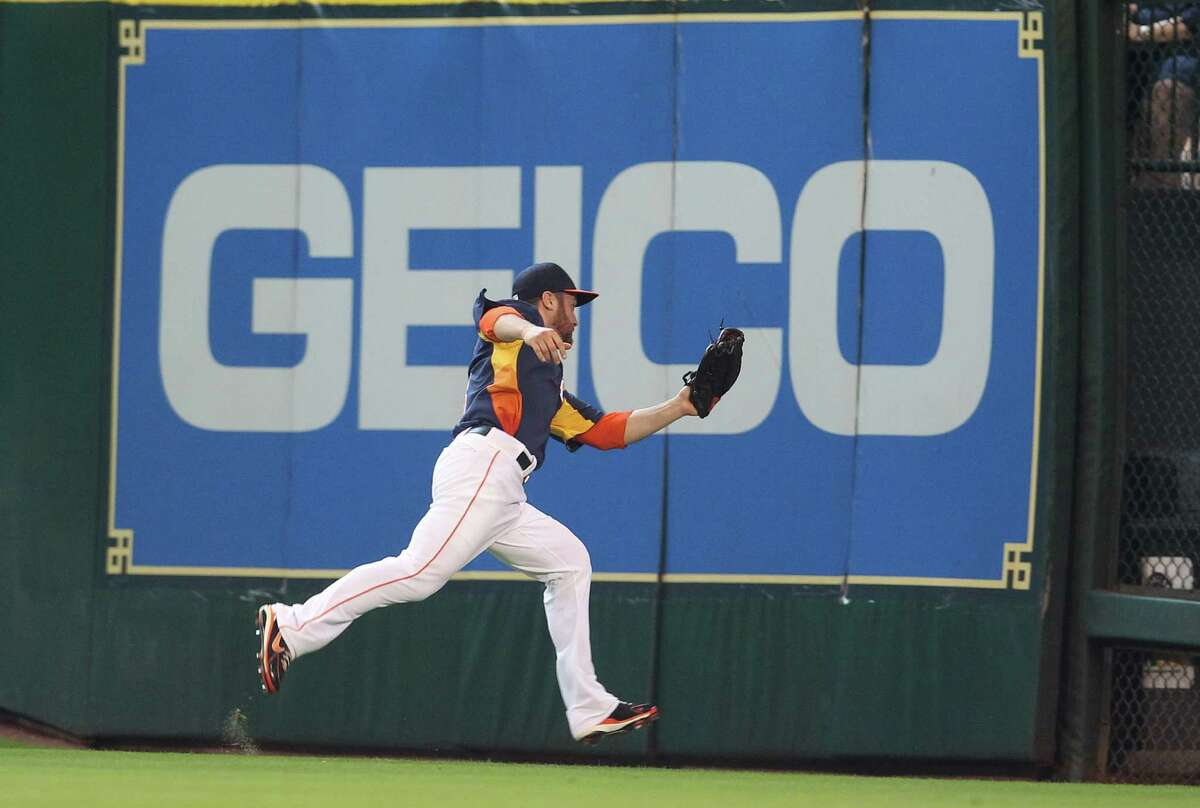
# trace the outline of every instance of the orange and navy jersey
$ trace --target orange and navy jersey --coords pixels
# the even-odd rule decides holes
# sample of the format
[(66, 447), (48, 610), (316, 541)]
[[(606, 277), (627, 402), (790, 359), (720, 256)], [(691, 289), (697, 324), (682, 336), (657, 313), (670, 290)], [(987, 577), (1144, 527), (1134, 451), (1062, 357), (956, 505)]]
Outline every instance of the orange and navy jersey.
[(583, 444), (602, 449), (623, 448), (627, 412), (607, 414), (564, 391), (562, 364), (541, 361), (523, 341), (500, 342), (493, 330), (498, 319), (505, 314), (513, 314), (539, 326), (544, 325), (536, 306), (517, 300), (492, 301), (485, 297), (483, 289), (475, 302), (474, 316), (478, 337), (469, 370), (465, 410), (454, 430), (455, 435), (469, 428), (486, 425), (502, 429), (522, 442), (542, 468), (547, 439), (553, 437), (573, 452)]

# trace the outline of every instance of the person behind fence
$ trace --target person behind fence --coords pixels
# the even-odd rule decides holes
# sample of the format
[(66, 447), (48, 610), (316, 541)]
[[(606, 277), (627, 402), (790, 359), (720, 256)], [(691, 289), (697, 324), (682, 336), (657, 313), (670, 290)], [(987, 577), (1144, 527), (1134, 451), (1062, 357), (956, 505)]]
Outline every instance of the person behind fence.
[[(1200, 2), (1131, 3), (1128, 8), (1127, 38), (1130, 42), (1163, 50), (1162, 55), (1154, 54), (1155, 69), (1152, 86), (1144, 101), (1145, 110), (1134, 134), (1138, 156), (1155, 162), (1180, 160), (1189, 161), (1197, 159), (1198, 115), (1197, 93), (1200, 88), (1200, 52), (1197, 48), (1197, 35), (1200, 30)], [(1144, 187), (1179, 187), (1179, 178), (1175, 172), (1157, 170), (1145, 173), (1139, 183)]]

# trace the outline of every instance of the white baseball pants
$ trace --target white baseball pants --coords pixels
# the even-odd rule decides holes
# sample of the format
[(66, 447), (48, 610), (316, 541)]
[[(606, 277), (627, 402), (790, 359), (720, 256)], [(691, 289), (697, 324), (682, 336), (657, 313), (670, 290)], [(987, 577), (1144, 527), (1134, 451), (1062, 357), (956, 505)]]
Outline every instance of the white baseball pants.
[(320, 649), (337, 637), (353, 620), (372, 609), (393, 604), (423, 600), (438, 591), (453, 575), (486, 549), (513, 568), (545, 584), (544, 604), (550, 635), (557, 654), (556, 671), (571, 733), (578, 739), (610, 714), (619, 701), (597, 681), (592, 662), (589, 624), (590, 560), (585, 546), (568, 528), (526, 502), (523, 471), (515, 459), (525, 446), (499, 429), (484, 435), (462, 432), (440, 455), (433, 472), (431, 507), (415, 528), (408, 546), (398, 555), (360, 566), (305, 602), (295, 605), (273, 604), (282, 633), (295, 658)]

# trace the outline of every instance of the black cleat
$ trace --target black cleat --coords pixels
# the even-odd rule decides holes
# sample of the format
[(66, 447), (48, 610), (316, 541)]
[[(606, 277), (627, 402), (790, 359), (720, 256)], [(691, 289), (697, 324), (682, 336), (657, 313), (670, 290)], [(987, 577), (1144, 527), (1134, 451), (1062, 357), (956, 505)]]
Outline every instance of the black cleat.
[(261, 678), (261, 686), (264, 693), (272, 694), (278, 691), (285, 673), (292, 659), (292, 654), (283, 637), (276, 620), (273, 608), (269, 605), (264, 605), (259, 608), (257, 615), (257, 634), (259, 638), (259, 650), (257, 655), (259, 666), (258, 671)]
[(645, 726), (659, 717), (659, 712), (656, 706), (648, 704), (633, 705), (625, 702), (620, 702), (610, 715), (583, 737), (579, 741), (586, 744), (594, 744), (603, 738), (639, 729)]

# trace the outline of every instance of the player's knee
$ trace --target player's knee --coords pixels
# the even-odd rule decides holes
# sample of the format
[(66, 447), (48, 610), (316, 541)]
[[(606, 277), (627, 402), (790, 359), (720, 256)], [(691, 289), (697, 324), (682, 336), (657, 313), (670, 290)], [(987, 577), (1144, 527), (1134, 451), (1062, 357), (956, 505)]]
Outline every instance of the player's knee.
[(578, 543), (569, 553), (565, 554), (563, 560), (568, 574), (590, 579), (592, 572), (592, 568), (589, 554), (586, 548), (582, 543)]
[(560, 551), (556, 554), (558, 563), (554, 571), (537, 577), (553, 590), (565, 584), (590, 584), (592, 569), (589, 557), (585, 549), (581, 545), (579, 550), (573, 550), (569, 552)]

